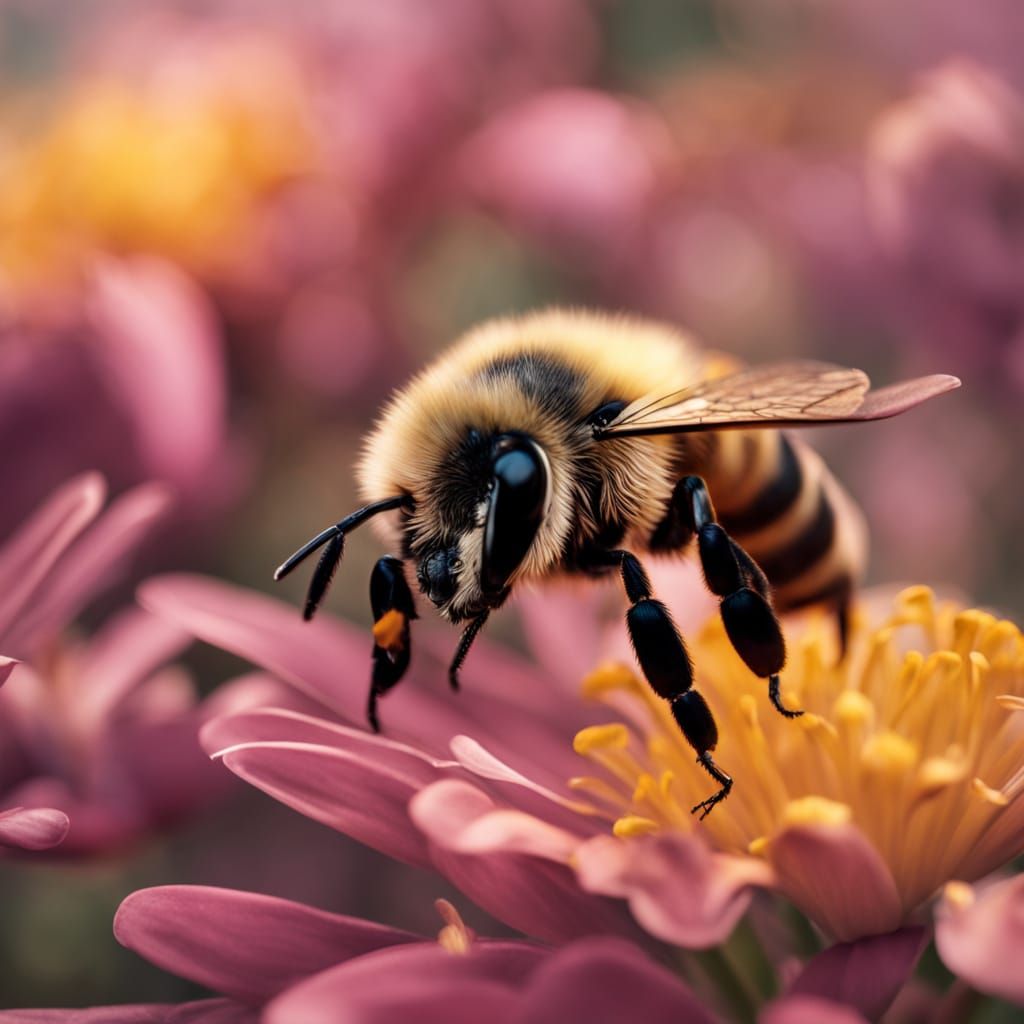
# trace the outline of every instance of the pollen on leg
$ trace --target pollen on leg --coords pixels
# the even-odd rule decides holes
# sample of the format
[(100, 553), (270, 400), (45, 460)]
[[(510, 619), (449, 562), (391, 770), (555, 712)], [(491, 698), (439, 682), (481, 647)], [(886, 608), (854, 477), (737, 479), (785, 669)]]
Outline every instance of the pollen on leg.
[(404, 632), (407, 621), (406, 616), (396, 609), (391, 609), (383, 614), (379, 620), (374, 624), (372, 631), (375, 642), (379, 647), (390, 652), (399, 651), (404, 648)]

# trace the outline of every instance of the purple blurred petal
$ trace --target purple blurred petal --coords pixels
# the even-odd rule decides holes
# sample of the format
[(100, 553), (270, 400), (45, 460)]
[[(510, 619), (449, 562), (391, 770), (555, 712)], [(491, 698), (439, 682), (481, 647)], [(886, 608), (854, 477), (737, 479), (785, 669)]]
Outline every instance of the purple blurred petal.
[(636, 920), (652, 935), (688, 948), (707, 948), (724, 940), (748, 907), (751, 887), (771, 885), (773, 878), (770, 868), (758, 860), (712, 853), (700, 838), (673, 832), (625, 840), (603, 835), (590, 840), (577, 849), (575, 866), (582, 886), (587, 890), (627, 898)]
[(133, 422), (136, 445), (149, 472), (188, 491), (201, 484), (224, 438), (226, 415), (226, 382), (220, 341), (213, 311), (203, 293), (173, 266), (150, 259), (136, 259), (130, 262), (105, 261), (96, 268), (90, 314), (96, 327), (95, 348), (112, 390)]
[(263, 742), (236, 746), (221, 755), (225, 765), (241, 778), (301, 813), (400, 860), (425, 867), (429, 862), (425, 840), (409, 819), (406, 808), (411, 797), (436, 777), (438, 773), (423, 761), (378, 743), (369, 734), (361, 746), (350, 749), (294, 742)]
[(766, 1005), (758, 1016), (758, 1024), (867, 1024), (867, 1019), (850, 1006), (842, 1005), (820, 997), (807, 995), (795, 995), (776, 1000)]
[[(422, 790), (410, 803), (409, 814), (431, 839), (431, 855), (435, 867), (475, 902), (512, 927), (550, 942), (563, 942), (589, 935), (611, 933), (637, 938), (640, 934), (615, 903), (582, 891), (571, 869), (548, 858), (556, 851), (563, 852), (564, 834), (537, 819), (530, 828), (524, 820), (527, 816), (515, 811), (510, 818), (498, 811), (495, 828), (490, 828), (487, 818), (496, 811), (493, 802), (475, 787), (457, 780), (444, 780)], [(460, 841), (469, 847), (478, 842), (484, 853), (467, 853), (458, 849)], [(544, 850), (543, 857), (515, 851), (532, 848)], [(509, 850), (501, 849), (500, 839), (509, 838)], [(484, 818), (480, 832), (473, 833), (479, 819)], [(515, 829), (505, 828), (510, 819)]]
[(788, 988), (787, 995), (819, 997), (854, 1007), (870, 1019), (876, 1020), (885, 1012), (912, 973), (928, 940), (925, 929), (913, 926), (885, 935), (874, 936), (832, 946), (813, 958)]
[(293, 988), (271, 1003), (264, 1014), (264, 1024), (336, 1024), (341, 1018), (348, 1024), (392, 1024), (401, 1020), (421, 1024), (496, 1024), (511, 1021), (518, 991), (547, 954), (543, 949), (520, 942), (475, 943), (467, 953), (450, 953), (434, 943), (383, 951), (343, 964)]
[(136, 891), (122, 902), (113, 925), (118, 941), (164, 969), (247, 1003), (260, 1004), (303, 978), (351, 958), (394, 945), (418, 941), (416, 936), (374, 923), (327, 913), (298, 903), (259, 894), (199, 886), (166, 886)]
[(889, 869), (878, 852), (855, 825), (797, 825), (786, 828), (773, 839), (769, 848), (769, 857), (778, 877), (778, 885), (800, 909), (836, 939), (844, 941), (891, 932), (901, 925), (904, 915), (898, 891)]
[(0, 646), (7, 651), (13, 650), (9, 642), (10, 631), (37, 588), (74, 540), (99, 513), (106, 493), (105, 483), (98, 474), (89, 473), (76, 478), (56, 491), (29, 519), (0, 550), (0, 578), (4, 583), (0, 599)]
[(60, 844), (68, 833), (70, 822), (68, 816), (61, 811), (51, 808), (26, 808), (18, 807), (0, 813), (0, 845), (15, 848), (32, 851), (49, 849)]
[(174, 1005), (146, 1004), (110, 1006), (81, 1009), (41, 1009), (0, 1011), (0, 1024), (258, 1024), (258, 1010), (224, 999), (208, 999), (194, 1002)]
[(1024, 1005), (1024, 971), (1020, 968), (1024, 960), (1024, 875), (1016, 875), (969, 894), (959, 883), (951, 883), (938, 909), (935, 940), (939, 955), (948, 968), (981, 991)]
[(516, 1024), (558, 1024), (571, 1021), (590, 1021), (685, 1022), (689, 1024), (715, 1024), (716, 1019), (676, 977), (648, 960), (636, 947), (617, 939), (595, 938), (576, 943), (556, 953), (539, 967), (529, 982), (516, 1015)]
[(167, 510), (171, 499), (167, 487), (157, 484), (146, 484), (135, 488), (114, 501), (95, 524), (67, 554), (60, 568), (49, 581), (45, 592), (17, 625), (11, 636), (16, 649), (22, 649), (59, 631), (79, 613), (86, 604), (111, 582), (111, 578), (136, 551), (140, 541)]

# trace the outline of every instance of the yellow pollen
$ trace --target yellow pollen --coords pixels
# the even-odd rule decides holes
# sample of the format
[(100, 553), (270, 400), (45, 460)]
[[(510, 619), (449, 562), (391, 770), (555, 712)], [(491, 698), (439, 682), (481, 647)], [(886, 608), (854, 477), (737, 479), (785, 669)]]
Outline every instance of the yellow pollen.
[(972, 787), (974, 792), (985, 801), (997, 807), (1004, 807), (1008, 805), (1009, 801), (1008, 797), (1002, 792), (989, 786), (979, 778), (975, 777), (972, 781)]
[(935, 685), (944, 685), (956, 681), (962, 671), (963, 663), (959, 655), (951, 651), (939, 651), (932, 654), (926, 659), (921, 673), (928, 684)]
[(767, 852), (769, 843), (767, 837), (761, 836), (751, 841), (748, 845), (747, 852), (751, 855), (757, 857), (763, 857)]
[(908, 771), (917, 763), (917, 748), (912, 742), (893, 732), (883, 732), (872, 737), (865, 743), (861, 753), (864, 766), (876, 771), (896, 774)]
[(446, 923), (438, 933), (438, 943), (447, 952), (454, 955), (464, 955), (470, 952), (476, 934), (465, 924), (456, 908), (448, 901), (444, 899), (436, 899), (434, 905), (438, 913)]
[(939, 790), (951, 785), (962, 782), (967, 776), (967, 764), (962, 757), (958, 759), (947, 757), (932, 757), (927, 759), (922, 763), (918, 772), (917, 781), (922, 790), (929, 792)]
[(617, 819), (613, 826), (613, 834), (621, 839), (650, 834), (659, 830), (659, 824), (651, 819), (635, 815), (630, 815)]
[(852, 810), (849, 805), (818, 796), (808, 796), (790, 801), (783, 810), (782, 819), (784, 825), (789, 826), (810, 824), (841, 825), (852, 821)]
[(624, 749), (629, 743), (629, 732), (626, 726), (620, 723), (611, 724), (590, 726), (579, 731), (574, 737), (573, 744), (575, 752), (584, 756), (596, 751), (611, 749)]
[(618, 690), (637, 690), (641, 684), (635, 673), (620, 663), (609, 662), (600, 666), (585, 677), (582, 686), (583, 696), (588, 699), (598, 699), (608, 692)]
[(372, 630), (374, 639), (377, 645), (384, 650), (392, 652), (401, 650), (404, 646), (403, 634), (406, 621), (405, 615), (398, 611), (393, 609), (386, 612), (374, 625)]
[(969, 909), (975, 903), (975, 895), (970, 885), (962, 881), (954, 880), (947, 883), (943, 889), (943, 897), (952, 908), (958, 911)]
[(910, 623), (927, 624), (932, 621), (935, 611), (935, 600), (933, 591), (928, 586), (920, 585), (907, 588), (897, 596), (897, 610), (896, 621), (900, 623)]

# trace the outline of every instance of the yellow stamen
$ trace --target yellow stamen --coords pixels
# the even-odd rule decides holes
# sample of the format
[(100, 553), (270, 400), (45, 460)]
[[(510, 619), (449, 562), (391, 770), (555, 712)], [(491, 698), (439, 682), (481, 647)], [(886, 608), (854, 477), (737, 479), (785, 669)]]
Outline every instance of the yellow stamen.
[(836, 825), (846, 824), (852, 820), (852, 810), (848, 805), (817, 796), (807, 796), (790, 802), (783, 810), (782, 820), (784, 825), (791, 826), (813, 824)]
[(438, 913), (446, 923), (438, 933), (438, 942), (445, 951), (454, 955), (464, 955), (470, 952), (476, 934), (465, 924), (456, 908), (448, 901), (444, 899), (436, 899), (434, 905)]
[(659, 830), (659, 824), (651, 819), (633, 815), (618, 818), (613, 825), (613, 834), (620, 838), (626, 838), (654, 833)]
[(607, 693), (616, 690), (637, 690), (641, 685), (634, 672), (621, 664), (610, 662), (598, 667), (585, 678), (582, 685), (582, 692), (584, 697), (590, 699), (599, 699)]
[(917, 750), (914, 744), (894, 732), (883, 732), (871, 737), (862, 748), (861, 757), (865, 767), (875, 771), (893, 774), (901, 774), (913, 768), (917, 761)]
[(573, 746), (576, 753), (586, 756), (596, 751), (601, 751), (611, 749), (624, 749), (629, 743), (629, 732), (626, 726), (620, 723), (612, 723), (605, 725), (597, 725), (584, 728), (575, 735), (573, 742)]
[(393, 609), (388, 611), (374, 624), (372, 632), (376, 644), (383, 649), (390, 652), (401, 651), (404, 646), (404, 631), (406, 623), (406, 617), (397, 610)]
[(1000, 791), (989, 786), (979, 778), (972, 779), (972, 787), (974, 792), (985, 801), (997, 807), (1004, 807), (1008, 805), (1009, 801), (1008, 797)]

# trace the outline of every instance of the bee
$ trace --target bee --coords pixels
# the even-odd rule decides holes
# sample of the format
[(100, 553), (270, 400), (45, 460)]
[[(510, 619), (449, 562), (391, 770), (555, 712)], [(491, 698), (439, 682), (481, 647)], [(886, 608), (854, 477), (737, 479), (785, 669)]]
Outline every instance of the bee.
[(803, 713), (783, 705), (778, 686), (786, 652), (777, 612), (822, 602), (835, 608), (843, 647), (850, 594), (865, 566), (866, 540), (861, 515), (816, 453), (780, 429), (886, 418), (960, 385), (955, 377), (935, 374), (872, 391), (863, 371), (813, 361), (743, 368), (668, 326), (627, 318), (558, 309), (484, 323), (471, 330), (393, 397), (366, 440), (356, 473), (366, 505), (319, 533), (278, 568), (279, 580), (322, 546), (303, 611), (307, 620), (315, 613), (341, 559), (346, 535), (368, 519), (402, 554), (379, 559), (369, 580), (374, 642), (367, 716), (372, 729), (379, 730), (377, 701), (400, 681), (410, 661), (410, 624), (417, 612), (404, 567), (410, 563), (419, 589), (449, 622), (465, 624), (449, 673), (451, 688), (479, 630), (519, 583), (564, 574), (620, 574), (628, 604), (626, 623), (637, 660), (651, 688), (670, 704), (674, 719), (719, 789), (692, 809), (703, 818), (729, 793), (734, 780), (712, 759), (718, 731), (709, 707), (694, 685), (690, 657), (667, 608), (656, 599), (638, 554), (696, 552), (733, 647), (753, 673), (767, 680), (771, 704), (789, 718)]

